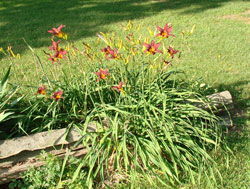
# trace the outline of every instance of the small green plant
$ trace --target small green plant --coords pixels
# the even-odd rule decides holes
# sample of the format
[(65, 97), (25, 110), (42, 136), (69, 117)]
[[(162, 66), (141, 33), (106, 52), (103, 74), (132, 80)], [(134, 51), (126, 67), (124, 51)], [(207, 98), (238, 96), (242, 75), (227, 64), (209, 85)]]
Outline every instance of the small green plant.
[(78, 177), (73, 183), (72, 178), (74, 173), (77, 168), (80, 161), (79, 159), (73, 157), (69, 157), (66, 164), (64, 168), (63, 167), (64, 160), (57, 157), (48, 153), (42, 152), (39, 159), (45, 163), (45, 165), (38, 168), (30, 167), (22, 176), (22, 180), (14, 180), (9, 186), (9, 188), (34, 189), (41, 189), (64, 188), (69, 188), (73, 189), (78, 188), (86, 188), (86, 174), (84, 170), (81, 169)]

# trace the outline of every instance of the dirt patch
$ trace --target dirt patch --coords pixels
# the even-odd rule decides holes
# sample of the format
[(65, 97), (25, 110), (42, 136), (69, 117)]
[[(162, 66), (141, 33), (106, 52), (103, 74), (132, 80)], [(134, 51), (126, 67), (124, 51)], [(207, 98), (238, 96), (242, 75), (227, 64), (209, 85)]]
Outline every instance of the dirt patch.
[(243, 13), (231, 15), (226, 15), (222, 17), (225, 19), (229, 19), (238, 21), (242, 21), (247, 24), (250, 24), (250, 18), (242, 16), (243, 15), (250, 15), (250, 10), (248, 10), (244, 12)]
[(250, 10), (248, 10), (243, 13), (241, 14), (244, 15), (250, 15)]

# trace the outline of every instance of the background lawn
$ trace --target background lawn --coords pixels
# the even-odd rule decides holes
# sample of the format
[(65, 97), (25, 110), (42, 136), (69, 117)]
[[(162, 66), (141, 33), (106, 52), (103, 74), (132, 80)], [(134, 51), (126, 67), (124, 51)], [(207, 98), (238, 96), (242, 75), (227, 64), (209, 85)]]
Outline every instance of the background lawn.
[[(247, 107), (247, 100), (249, 96), (249, 89), (248, 80), (249, 76), (250, 44), (250, 26), (249, 22), (250, 16), (249, 9), (250, 5), (250, 1), (232, 0), (179, 0), (175, 1), (165, 0), (150, 1), (144, 0), (112, 0), (114, 1), (103, 0), (79, 1), (81, 0), (63, 1), (54, 1), (46, 0), (42, 1), (22, 0), (2, 0), (0, 3), (0, 29), (1, 33), (0, 46), (6, 49), (10, 43), (13, 47), (14, 52), (21, 54), (22, 58), (17, 64), (21, 69), (26, 69), (25, 76), (32, 78), (34, 70), (34, 61), (30, 57), (31, 53), (22, 39), (23, 38), (31, 45), (45, 62), (49, 64), (47, 57), (43, 54), (42, 50), (47, 50), (50, 43), (50, 37), (51, 35), (46, 31), (63, 23), (68, 27), (64, 30), (69, 33), (69, 37), (77, 46), (81, 47), (83, 41), (90, 41), (96, 39), (96, 32), (110, 32), (121, 31), (120, 24), (126, 24), (128, 20), (132, 20), (134, 24), (142, 23), (144, 31), (147, 32), (147, 26), (153, 28), (158, 25), (162, 27), (167, 23), (172, 23), (173, 27), (173, 33), (178, 36), (175, 40), (177, 47), (181, 40), (181, 32), (189, 30), (196, 24), (194, 34), (188, 38), (190, 51), (186, 52), (182, 52), (181, 63), (179, 66), (185, 68), (189, 73), (189, 78), (201, 78), (207, 83), (220, 90), (228, 89), (233, 95), (234, 99), (240, 107)], [(5, 59), (0, 54), (1, 66), (0, 74), (7, 68), (9, 61)], [(229, 15), (234, 15), (234, 18), (224, 18)]]
[[(250, 183), (250, 155), (248, 109), (250, 88), (249, 84), (250, 42), (250, 1), (246, 0), (159, 0), (152, 1), (142, 0), (73, 0), (69, 1), (65, 0), (58, 1), (46, 0), (0, 0), (0, 45), (4, 50), (11, 43), (14, 53), (21, 53), (21, 59), (14, 60), (14, 71), (11, 75), (10, 83), (19, 83), (36, 86), (40, 81), (31, 51), (21, 38), (24, 38), (40, 57), (45, 66), (50, 67), (51, 63), (43, 52), (51, 44), (50, 35), (47, 31), (53, 27), (57, 27), (61, 24), (68, 26), (63, 30), (69, 34), (69, 39), (79, 48), (83, 47), (82, 42), (96, 41), (96, 32), (119, 32), (121, 37), (125, 37), (119, 24), (126, 25), (130, 19), (135, 25), (142, 24), (142, 31), (147, 34), (149, 26), (153, 31), (156, 25), (162, 27), (167, 23), (171, 23), (173, 27), (173, 33), (177, 36), (174, 41), (175, 47), (182, 52), (177, 66), (187, 72), (185, 79), (192, 81), (199, 79), (219, 91), (228, 90), (232, 93), (236, 109), (234, 113), (235, 131), (228, 138), (229, 144), (235, 153), (230, 159), (229, 169), (227, 169), (221, 156), (217, 155), (218, 162), (224, 181), (222, 188), (246, 188)], [(0, 54), (0, 76), (2, 77), (10, 63), (9, 59)], [(182, 32), (185, 32), (187, 46), (181, 48)], [(193, 34), (188, 36), (186, 31), (190, 30), (195, 26)]]

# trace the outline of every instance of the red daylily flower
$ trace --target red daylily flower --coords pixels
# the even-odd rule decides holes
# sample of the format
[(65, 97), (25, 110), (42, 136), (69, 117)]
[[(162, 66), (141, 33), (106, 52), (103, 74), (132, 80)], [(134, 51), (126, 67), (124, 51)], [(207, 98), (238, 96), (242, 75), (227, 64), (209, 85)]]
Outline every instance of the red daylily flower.
[[(112, 59), (118, 59), (119, 58), (117, 49), (116, 48), (113, 50), (109, 47), (111, 46), (108, 46), (102, 49), (100, 50), (105, 53), (105, 56), (107, 60)], [(111, 55), (109, 58), (108, 55)]]
[(38, 95), (39, 94), (45, 95), (45, 89), (46, 91), (45, 86), (44, 84), (42, 87), (39, 87), (38, 91)]
[(52, 30), (48, 30), (49, 33), (51, 33), (60, 38), (67, 38), (67, 34), (61, 31), (62, 28), (66, 26), (62, 24), (57, 28), (52, 28)]
[(156, 49), (158, 49), (160, 45), (160, 43), (155, 44), (155, 43), (152, 39), (151, 44), (143, 43), (143, 45), (147, 48), (144, 52), (144, 53), (148, 52), (153, 55), (156, 53), (164, 53), (161, 51)]
[(56, 42), (54, 40), (54, 36), (52, 36), (52, 46), (49, 47), (50, 50), (60, 51), (59, 47), (60, 41)]
[(170, 45), (168, 49), (169, 56), (171, 56), (173, 60), (174, 57), (174, 53), (175, 54), (179, 52), (178, 50), (174, 50)]
[(62, 48), (59, 48), (60, 41), (56, 42), (54, 40), (54, 35), (52, 38), (52, 46), (49, 47), (49, 49), (55, 51), (55, 54), (53, 55), (49, 54), (45, 52), (49, 57), (49, 60), (51, 60), (53, 64), (59, 59), (63, 58), (67, 58), (65, 56), (65, 54), (68, 52)]
[(104, 52), (106, 57), (110, 54), (110, 51), (113, 50), (109, 47), (111, 46), (108, 46), (100, 50), (103, 52)]
[(172, 31), (172, 27), (168, 27), (168, 25), (167, 23), (163, 29), (158, 26), (157, 25), (157, 30), (158, 30), (161, 32), (157, 34), (156, 37), (161, 36), (163, 37), (161, 38), (169, 38), (167, 37), (171, 36), (175, 37), (175, 35), (169, 33)]
[(56, 91), (58, 92), (54, 92), (53, 96), (50, 97), (53, 99), (55, 99), (55, 101), (59, 101), (57, 100), (65, 98), (62, 96), (63, 92), (64, 91)]
[(108, 69), (107, 68), (104, 70), (103, 70), (100, 68), (99, 72), (96, 72), (96, 73), (98, 77), (97, 82), (99, 82), (101, 78), (102, 79), (106, 79), (106, 76), (111, 74), (109, 72), (108, 74)]
[(120, 81), (118, 86), (114, 86), (113, 89), (114, 89), (118, 92), (124, 92), (123, 87), (124, 83), (121, 82)]
[(53, 64), (58, 60), (55, 58), (54, 57), (54, 56), (50, 55), (51, 56), (47, 59), (52, 61), (52, 65)]
[(112, 59), (116, 59), (116, 61), (119, 57), (119, 55), (117, 54), (119, 54), (116, 48), (115, 49), (110, 51), (110, 54), (111, 56), (107, 58), (106, 56), (107, 60)]
[(68, 52), (65, 50), (61, 49), (58, 51), (59, 50), (55, 50), (55, 54), (54, 55), (50, 55), (49, 60), (51, 60), (53, 64), (58, 60), (64, 58), (66, 59), (65, 54)]

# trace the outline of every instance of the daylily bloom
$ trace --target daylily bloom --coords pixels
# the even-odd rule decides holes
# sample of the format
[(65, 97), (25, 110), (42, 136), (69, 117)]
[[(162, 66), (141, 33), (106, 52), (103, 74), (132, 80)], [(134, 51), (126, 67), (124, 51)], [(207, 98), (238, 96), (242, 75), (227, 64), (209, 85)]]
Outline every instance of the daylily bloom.
[(67, 52), (66, 50), (62, 49), (59, 50), (61, 51), (55, 50), (55, 54), (54, 55), (50, 55), (49, 60), (51, 60), (53, 64), (59, 59), (64, 58), (66, 58), (65, 55)]
[(99, 82), (101, 78), (102, 79), (106, 79), (106, 76), (111, 74), (109, 72), (108, 74), (108, 69), (107, 68), (104, 70), (103, 70), (100, 68), (99, 72), (96, 72), (96, 73), (98, 77), (97, 82)]
[[(102, 49), (100, 50), (105, 53), (105, 56), (107, 60), (112, 59), (118, 59), (119, 58), (117, 49), (116, 48), (113, 50), (109, 47), (111, 46), (108, 46)], [(108, 55), (111, 55), (109, 58)]]
[(115, 49), (110, 51), (110, 54), (111, 56), (107, 58), (106, 56), (107, 60), (112, 59), (116, 59), (116, 61), (119, 57), (119, 54), (116, 48)]
[(162, 51), (156, 49), (158, 49), (160, 45), (160, 43), (155, 44), (155, 43), (152, 39), (151, 44), (148, 44), (144, 42), (143, 45), (147, 48), (144, 52), (144, 53), (148, 52), (153, 55), (156, 53), (162, 53)]
[(165, 29), (163, 29), (158, 26), (157, 25), (157, 30), (158, 30), (161, 32), (157, 34), (156, 37), (161, 36), (163, 37), (161, 38), (169, 38), (167, 37), (171, 36), (175, 37), (175, 35), (169, 33), (172, 31), (172, 27), (168, 27), (168, 24), (166, 24), (164, 28)]
[(59, 45), (60, 41), (57, 42), (53, 41), (52, 42), (52, 46), (49, 47), (50, 51), (51, 50), (59, 51), (60, 49), (59, 50)]
[(66, 58), (65, 55), (67, 52), (67, 51), (61, 48), (59, 48), (60, 41), (56, 42), (54, 40), (54, 36), (52, 36), (52, 46), (49, 47), (49, 49), (55, 51), (55, 54), (53, 55), (46, 53), (46, 54), (50, 56), (49, 59), (50, 61), (51, 59), (52, 63), (55, 63), (58, 59), (65, 58)]
[(62, 96), (63, 92), (64, 91), (56, 91), (58, 92), (54, 92), (53, 96), (50, 97), (53, 99), (55, 99), (55, 101), (59, 101), (57, 100), (65, 98)]
[(100, 50), (105, 53), (106, 59), (107, 57), (110, 53), (111, 50), (113, 50), (109, 47), (111, 46), (108, 46), (102, 49)]
[(54, 56), (50, 55), (51, 56), (47, 59), (52, 61), (52, 65), (53, 64), (58, 60), (55, 58), (54, 57)]
[(123, 87), (124, 83), (121, 82), (120, 81), (118, 86), (114, 86), (113, 89), (114, 89), (118, 92), (120, 92), (124, 93)]
[(174, 53), (175, 54), (179, 52), (178, 50), (174, 50), (170, 45), (168, 49), (169, 56), (171, 56), (173, 60), (174, 57)]
[(53, 34), (58, 37), (61, 38), (67, 39), (67, 34), (61, 31), (62, 28), (66, 26), (62, 24), (57, 28), (52, 28), (52, 30), (48, 30), (48, 32)]
[(60, 50), (59, 47), (60, 41), (56, 42), (54, 40), (54, 36), (52, 36), (52, 46), (49, 47), (50, 51), (51, 50), (59, 51)]
[(39, 87), (38, 91), (38, 95), (39, 94), (45, 95), (45, 89), (46, 91), (45, 86), (44, 84), (42, 87)]

